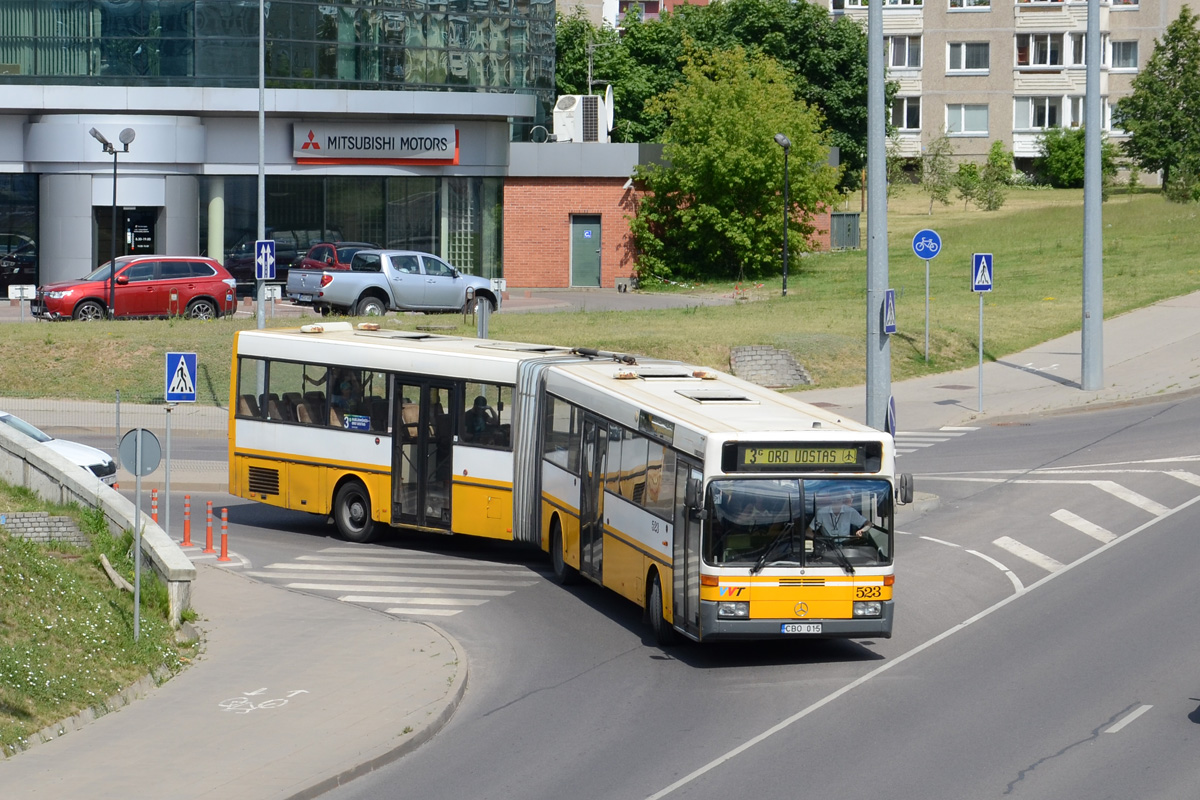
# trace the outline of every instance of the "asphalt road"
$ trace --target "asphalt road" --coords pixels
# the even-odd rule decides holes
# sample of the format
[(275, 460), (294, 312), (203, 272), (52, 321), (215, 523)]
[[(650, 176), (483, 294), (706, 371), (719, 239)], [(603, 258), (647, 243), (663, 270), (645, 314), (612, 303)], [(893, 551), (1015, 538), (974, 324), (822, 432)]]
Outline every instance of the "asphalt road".
[(859, 642), (806, 641), (657, 649), (635, 606), (591, 584), (562, 588), (546, 580), (547, 565), (538, 551), (464, 538), (391, 534), (378, 544), (348, 550), (324, 519), (216, 494), (217, 506), (228, 506), (235, 568), (294, 591), (347, 597), (327, 569), (357, 569), (364, 553), (381, 559), (377, 578), (391, 581), (389, 560), (419, 561), (431, 587), (448, 581), (477, 592), (477, 605), (435, 621), (464, 644), (472, 675), (466, 698), (445, 730), (415, 753), (327, 795), (332, 798), (721, 798), (753, 792), (760, 796), (860, 798), (883, 787), (894, 798), (1191, 797), (1190, 744), (1200, 718), (1196, 627), (1189, 600), (1192, 541), (1200, 519), (1200, 441), (1200, 397), (982, 427), (903, 454), (898, 468), (916, 473), (918, 490), (938, 493), (941, 506), (923, 516), (901, 516), (895, 639)]

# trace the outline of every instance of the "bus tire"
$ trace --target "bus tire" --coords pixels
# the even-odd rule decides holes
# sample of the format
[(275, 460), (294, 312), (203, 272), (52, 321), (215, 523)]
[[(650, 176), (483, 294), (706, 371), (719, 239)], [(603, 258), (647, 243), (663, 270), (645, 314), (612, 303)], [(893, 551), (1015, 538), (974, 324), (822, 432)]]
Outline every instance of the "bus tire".
[(665, 619), (663, 594), (658, 572), (654, 571), (652, 575), (648, 595), (647, 610), (655, 642), (661, 646), (668, 646), (676, 643), (678, 639), (674, 628)]
[(560, 522), (556, 516), (551, 525), (550, 544), (550, 553), (552, 564), (552, 580), (559, 585), (569, 585), (577, 582), (579, 574), (577, 570), (566, 563), (563, 540)]
[(337, 491), (334, 501), (334, 519), (340, 534), (345, 540), (356, 543), (365, 543), (373, 540), (377, 527), (371, 515), (371, 503), (369, 494), (361, 482), (354, 479), (343, 484)]

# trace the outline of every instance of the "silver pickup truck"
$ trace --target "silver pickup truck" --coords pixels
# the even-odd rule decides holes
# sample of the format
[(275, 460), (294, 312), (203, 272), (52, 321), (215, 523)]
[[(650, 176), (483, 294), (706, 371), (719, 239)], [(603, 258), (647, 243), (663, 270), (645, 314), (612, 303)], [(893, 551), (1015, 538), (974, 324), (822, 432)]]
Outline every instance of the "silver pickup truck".
[(389, 310), (451, 312), (472, 309), (476, 303), (489, 302), (492, 311), (499, 310), (501, 298), (488, 279), (464, 274), (434, 255), (413, 251), (391, 250), (363, 250), (354, 255), (349, 270), (315, 270), (293, 269), (289, 271), (286, 291), (289, 298), (300, 304), (310, 304), (320, 313), (331, 312), (363, 316), (380, 315)]

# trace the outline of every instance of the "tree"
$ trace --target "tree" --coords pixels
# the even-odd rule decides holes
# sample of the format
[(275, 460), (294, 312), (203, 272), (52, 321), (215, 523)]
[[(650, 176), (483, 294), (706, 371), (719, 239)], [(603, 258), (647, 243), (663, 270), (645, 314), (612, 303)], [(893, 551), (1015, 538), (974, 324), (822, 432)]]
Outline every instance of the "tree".
[(983, 210), (994, 211), (1002, 207), (1006, 199), (1007, 187), (1012, 177), (1012, 153), (1005, 148), (1002, 140), (996, 140), (991, 145), (987, 160), (981, 169), (979, 188), (976, 201)]
[(949, 206), (951, 193), (955, 187), (954, 174), (952, 170), (954, 147), (949, 137), (941, 135), (927, 145), (920, 159), (920, 183), (922, 190), (930, 196), (929, 215), (932, 215), (935, 201)]
[(837, 170), (828, 166), (828, 134), (819, 111), (794, 100), (794, 88), (787, 72), (771, 59), (736, 47), (723, 50), (692, 49), (685, 57), (681, 83), (650, 104), (649, 112), (664, 111), (671, 121), (663, 134), (665, 164), (640, 166), (635, 176), (645, 190), (631, 225), (638, 253), (638, 276), (666, 278), (751, 279), (779, 272), (784, 217), (783, 196), (784, 153), (773, 138), (779, 132), (791, 139), (789, 155), (789, 252), (803, 252), (814, 229), (811, 212), (836, 201)]
[(960, 198), (964, 200), (964, 211), (968, 206), (970, 202), (978, 202), (981, 179), (979, 165), (973, 162), (960, 162), (955, 175), (954, 184)]
[[(1198, 16), (1185, 5), (1177, 19), (1170, 24), (1145, 65), (1132, 81), (1133, 93), (1119, 100), (1113, 112), (1113, 127), (1126, 131), (1130, 137), (1124, 142), (1124, 152), (1143, 169), (1149, 171), (1162, 171), (1164, 188), (1181, 179), (1188, 184), (1194, 184), (1194, 176), (1200, 172), (1200, 32), (1197, 28)], [(1182, 192), (1183, 199), (1191, 196), (1192, 190)]]
[[(1083, 188), (1085, 180), (1085, 165), (1086, 133), (1083, 127), (1069, 129), (1051, 128), (1039, 137), (1038, 145), (1041, 155), (1034, 160), (1034, 168), (1042, 178), (1056, 188)], [(1101, 167), (1102, 179), (1106, 185), (1117, 175), (1116, 158), (1118, 149), (1102, 135), (1101, 146)]]
[[(856, 187), (866, 162), (868, 65), (867, 37), (861, 25), (848, 17), (833, 17), (819, 4), (786, 0), (727, 0), (704, 6), (686, 4), (654, 21), (626, 18), (618, 46), (595, 48), (593, 58), (595, 75), (613, 83), (616, 124), (615, 140), (630, 142), (661, 141), (669, 120), (659, 104), (650, 104), (651, 99), (674, 87), (682, 78), (680, 67), (687, 47), (706, 51), (741, 47), (749, 53), (761, 53), (777, 61), (793, 78), (793, 99), (821, 109), (830, 131), (829, 144), (839, 147), (845, 186)], [(588, 34), (576, 16), (559, 19), (557, 79), (559, 92), (569, 94), (586, 93), (586, 45), (575, 44), (583, 35), (596, 35), (596, 27)], [(889, 105), (896, 85), (888, 84), (885, 102)]]

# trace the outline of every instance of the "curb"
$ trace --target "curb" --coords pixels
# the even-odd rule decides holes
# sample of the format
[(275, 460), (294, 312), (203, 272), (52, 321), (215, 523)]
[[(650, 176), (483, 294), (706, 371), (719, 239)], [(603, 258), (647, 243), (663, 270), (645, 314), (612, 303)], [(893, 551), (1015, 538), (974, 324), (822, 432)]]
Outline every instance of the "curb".
[(340, 772), (290, 796), (286, 800), (310, 800), (389, 764), (420, 747), (442, 730), (452, 717), (464, 697), (468, 683), (468, 664), (465, 652), (456, 639), (438, 626), (428, 623), (418, 623), (434, 631), (446, 640), (454, 650), (457, 664), (462, 665), (455, 673), (448, 701), (434, 718), (395, 747), (375, 757)]

